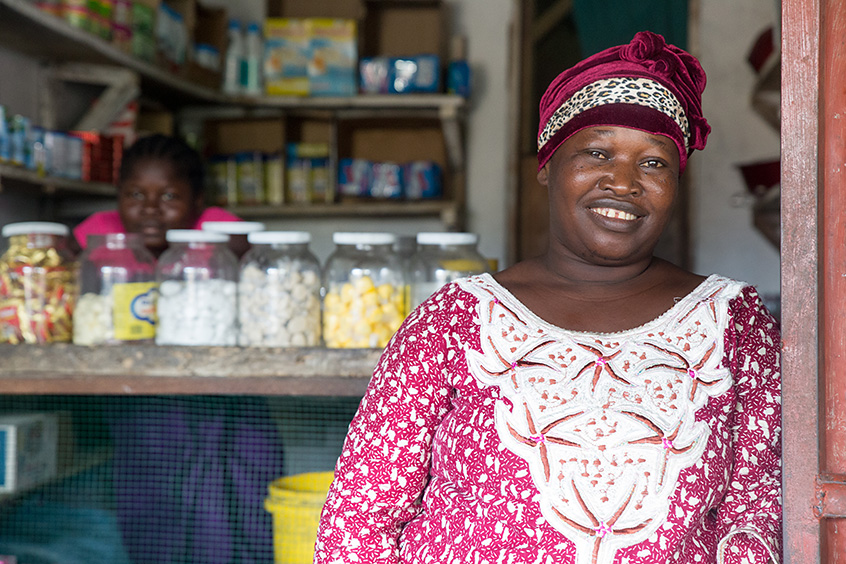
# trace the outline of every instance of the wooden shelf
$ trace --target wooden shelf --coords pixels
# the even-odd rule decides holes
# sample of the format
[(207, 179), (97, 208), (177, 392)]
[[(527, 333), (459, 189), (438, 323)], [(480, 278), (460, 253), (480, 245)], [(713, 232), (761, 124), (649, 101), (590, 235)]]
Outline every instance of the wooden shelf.
[(141, 79), (142, 90), (152, 97), (161, 99), (171, 106), (182, 106), (188, 104), (209, 104), (247, 108), (280, 108), (292, 110), (413, 110), (428, 109), (437, 111), (444, 117), (450, 117), (465, 106), (465, 100), (461, 96), (447, 94), (393, 95), (362, 95), (350, 97), (259, 97), (228, 96), (219, 91), (193, 83), (170, 71), (139, 59), (117, 48), (108, 42), (38, 9), (34, 3), (24, 0), (0, 0), (0, 46), (38, 58), (60, 62), (78, 62), (121, 66), (137, 72)]
[(439, 216), (447, 223), (452, 223), (459, 212), (457, 202), (449, 201), (369, 201), (363, 200), (328, 204), (288, 205), (276, 206), (235, 206), (227, 208), (232, 213), (244, 218), (262, 218), (325, 217), (360, 217), (364, 216), (385, 217)]
[(0, 191), (7, 186), (18, 186), (37, 187), (47, 193), (62, 192), (68, 192), (87, 195), (102, 196), (115, 196), (116, 190), (113, 184), (90, 182), (78, 180), (47, 176), (43, 176), (35, 172), (15, 166), (0, 164)]
[(251, 395), (362, 396), (381, 353), (378, 349), (340, 349), (308, 348), (286, 349), (223, 347), (185, 347), (146, 345), (126, 345), (87, 347), (68, 344), (36, 345), (18, 345), (0, 344), (0, 394), (33, 395)]

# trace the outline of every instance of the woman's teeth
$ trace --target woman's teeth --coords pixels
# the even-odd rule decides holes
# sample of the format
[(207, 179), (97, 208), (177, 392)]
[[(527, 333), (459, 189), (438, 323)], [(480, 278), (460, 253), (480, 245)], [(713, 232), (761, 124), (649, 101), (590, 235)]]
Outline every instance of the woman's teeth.
[(630, 221), (636, 220), (638, 217), (630, 213), (618, 210), (607, 208), (592, 208), (592, 211), (600, 215), (614, 219), (620, 219)]

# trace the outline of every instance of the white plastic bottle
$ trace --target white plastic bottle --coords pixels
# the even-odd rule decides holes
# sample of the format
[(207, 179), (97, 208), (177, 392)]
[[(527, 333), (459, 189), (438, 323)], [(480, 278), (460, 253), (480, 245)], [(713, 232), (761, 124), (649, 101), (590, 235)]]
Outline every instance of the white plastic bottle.
[(242, 35), (240, 22), (234, 19), (229, 21), (228, 30), (228, 45), (225, 58), (223, 73), (223, 82), (222, 89), (224, 93), (232, 95), (238, 94), (242, 91), (240, 79), (241, 65), (245, 53), (244, 40)]
[(256, 22), (250, 22), (247, 27), (245, 47), (245, 53), (241, 63), (240, 81), (241, 85), (241, 91), (245, 94), (253, 96), (257, 96), (261, 94), (261, 82), (260, 71), (262, 66), (263, 52), (263, 44), (260, 27)]

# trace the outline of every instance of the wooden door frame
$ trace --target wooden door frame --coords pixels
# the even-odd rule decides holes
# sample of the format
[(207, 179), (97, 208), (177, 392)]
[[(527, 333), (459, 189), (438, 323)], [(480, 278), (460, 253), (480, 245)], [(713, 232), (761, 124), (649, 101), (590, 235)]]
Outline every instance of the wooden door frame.
[(846, 372), (841, 368), (846, 353), (846, 316), (842, 315), (846, 297), (846, 225), (843, 220), (846, 207), (846, 127), (843, 115), (846, 108), (846, 8), (840, 0), (782, 0), (781, 167), (782, 314), (783, 432), (785, 564), (839, 563), (846, 555), (846, 531), (842, 525), (846, 514)]

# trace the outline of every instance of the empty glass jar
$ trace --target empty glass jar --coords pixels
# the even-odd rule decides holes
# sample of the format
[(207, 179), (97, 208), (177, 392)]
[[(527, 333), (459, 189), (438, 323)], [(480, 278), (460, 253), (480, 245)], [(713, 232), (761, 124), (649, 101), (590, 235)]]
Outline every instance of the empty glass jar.
[(435, 232), (417, 234), (417, 251), (411, 260), (410, 271), (411, 298), (410, 309), (414, 309), (445, 284), (462, 277), (488, 272), (488, 262), (477, 250), (478, 236), (473, 233)]

